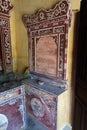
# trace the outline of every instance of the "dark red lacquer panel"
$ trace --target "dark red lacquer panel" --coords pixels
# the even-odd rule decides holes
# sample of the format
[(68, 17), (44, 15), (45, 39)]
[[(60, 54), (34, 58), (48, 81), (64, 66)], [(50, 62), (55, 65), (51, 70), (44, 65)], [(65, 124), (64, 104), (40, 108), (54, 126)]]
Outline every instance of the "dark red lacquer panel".
[(30, 88), (29, 91), (26, 92), (26, 108), (28, 113), (35, 117), (35, 119), (36, 119), (46, 126), (48, 128), (50, 129), (48, 130), (55, 130), (56, 128), (56, 124), (57, 116), (56, 111), (57, 113), (56, 99), (55, 97), (46, 93), (42, 91), (40, 91), (34, 88)]
[(8, 125), (7, 130), (20, 130), (20, 129), (23, 125), (23, 116), (21, 112), (22, 99), (20, 99), (22, 98), (18, 99), (16, 101), (12, 100), (14, 101), (11, 100), (9, 103), (6, 104), (1, 106), (0, 104), (0, 114), (3, 114), (7, 117), (8, 121)]

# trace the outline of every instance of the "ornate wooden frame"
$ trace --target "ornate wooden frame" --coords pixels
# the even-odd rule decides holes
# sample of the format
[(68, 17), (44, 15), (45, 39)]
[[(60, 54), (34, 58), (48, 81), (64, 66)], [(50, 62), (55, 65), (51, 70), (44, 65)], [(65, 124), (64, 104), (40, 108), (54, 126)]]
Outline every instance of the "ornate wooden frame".
[[(71, 24), (72, 12), (70, 4), (68, 0), (60, 0), (60, 1), (54, 8), (47, 11), (48, 10), (40, 9), (36, 14), (32, 15), (24, 15), (23, 17), (23, 21), (26, 27), (28, 32), (30, 56), (30, 71), (46, 75), (46, 76), (50, 76), (65, 80), (67, 80), (67, 59), (68, 41), (68, 36), (69, 28)], [(56, 54), (57, 58), (56, 63), (57, 63), (56, 68), (56, 72), (54, 75), (47, 73), (44, 69), (44, 73), (42, 70), (41, 72), (37, 70), (37, 61), (36, 57), (37, 53), (36, 51), (38, 42), (38, 39), (40, 39), (44, 37), (46, 40), (46, 37), (52, 37), (54, 39), (55, 43), (57, 46), (57, 52)], [(39, 60), (38, 63), (40, 63)]]
[(2, 54), (2, 59), (4, 72), (8, 72), (12, 71), (12, 63), (11, 48), (10, 33), (10, 23), (9, 12), (13, 7), (9, 1), (10, 0), (0, 0), (0, 28), (1, 40)]

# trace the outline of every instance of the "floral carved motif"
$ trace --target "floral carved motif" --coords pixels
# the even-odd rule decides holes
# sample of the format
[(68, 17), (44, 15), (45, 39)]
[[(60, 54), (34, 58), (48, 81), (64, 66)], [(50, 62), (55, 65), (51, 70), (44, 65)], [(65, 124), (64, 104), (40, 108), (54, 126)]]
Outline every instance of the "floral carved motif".
[(32, 25), (30, 24), (35, 24), (41, 22), (41, 21), (44, 22), (48, 20), (58, 19), (56, 18), (61, 19), (67, 19), (65, 18), (72, 19), (69, 17), (72, 17), (72, 13), (70, 9), (70, 5), (68, 0), (62, 0), (55, 6), (56, 7), (47, 11), (43, 9), (41, 9), (34, 15), (28, 16), (30, 15), (24, 15), (23, 20), (25, 21), (23, 22), (27, 24), (25, 25), (29, 24)]
[(9, 30), (7, 29), (4, 30), (5, 40), (5, 50), (6, 60), (6, 64), (11, 64), (11, 48), (9, 38)]
[(12, 61), (11, 50), (11, 46), (10, 31), (10, 25), (9, 12), (13, 7), (13, 6), (10, 2), (9, 0), (0, 0), (0, 27), (1, 39), (0, 43), (2, 48), (2, 64), (4, 65), (2, 65), (4, 69), (4, 72), (8, 72), (12, 71)]

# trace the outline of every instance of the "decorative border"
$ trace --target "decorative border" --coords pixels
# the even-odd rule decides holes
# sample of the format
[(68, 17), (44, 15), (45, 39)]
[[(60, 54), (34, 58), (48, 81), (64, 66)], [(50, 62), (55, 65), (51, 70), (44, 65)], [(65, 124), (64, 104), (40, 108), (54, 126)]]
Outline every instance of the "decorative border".
[(54, 8), (47, 11), (43, 9), (40, 9), (36, 14), (32, 15), (24, 15), (23, 17), (23, 21), (28, 32), (29, 41), (30, 45), (29, 44), (30, 52), (30, 69), (31, 71), (35, 71), (35, 66), (34, 68), (35, 62), (35, 38), (47, 35), (51, 36), (54, 35), (58, 35), (58, 45), (59, 43), (58, 50), (58, 63), (57, 78), (65, 80), (67, 80), (67, 59), (68, 43), (68, 36), (69, 28), (71, 24), (72, 14), (71, 6), (68, 0), (61, 0)]
[(28, 16), (30, 15), (25, 15), (23, 16), (23, 20), (25, 24), (26, 27), (28, 27), (26, 25), (30, 25), (28, 26), (35, 24), (48, 21), (53, 20), (54, 20), (55, 23), (55, 20), (60, 20), (69, 19), (70, 21), (69, 22), (71, 23), (72, 12), (70, 8), (70, 4), (68, 0), (62, 0), (57, 4), (56, 5), (53, 9), (47, 10), (49, 11), (42, 9), (40, 9), (36, 14), (32, 15)]
[(13, 5), (8, 1), (10, 0), (0, 0), (0, 13), (8, 14), (11, 9), (13, 8)]
[(8, 1), (10, 0), (0, 0), (0, 26), (1, 40), (2, 54), (2, 61), (4, 72), (11, 72), (12, 70), (12, 55), (10, 54), (12, 54), (11, 50), (11, 46), (10, 31), (10, 25), (9, 12), (13, 7), (13, 5)]
[(13, 89), (9, 91), (9, 90), (5, 92), (2, 92), (0, 95), (0, 107), (1, 105), (1, 104), (6, 103), (10, 101), (12, 99), (18, 98), (18, 97), (23, 95), (24, 94), (23, 90), (24, 92), (22, 85), (21, 87)]

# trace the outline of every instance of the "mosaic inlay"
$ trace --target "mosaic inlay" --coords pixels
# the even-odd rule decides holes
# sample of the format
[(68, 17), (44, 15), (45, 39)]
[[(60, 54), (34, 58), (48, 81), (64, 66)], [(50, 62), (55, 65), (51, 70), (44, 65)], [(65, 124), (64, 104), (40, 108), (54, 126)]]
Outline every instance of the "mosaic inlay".
[(2, 62), (2, 66), (5, 72), (11, 72), (12, 70), (12, 58), (11, 53), (12, 55), (11, 50), (11, 46), (10, 31), (10, 24), (9, 13), (10, 11), (13, 7), (9, 1), (10, 0), (0, 0), (0, 33), (1, 37), (0, 42), (2, 50), (2, 54), (1, 53), (0, 55), (2, 55)]
[(54, 8), (47, 11), (48, 10), (41, 9), (36, 13), (33, 15), (25, 15), (23, 16), (23, 20), (28, 32), (29, 42), (29, 46), (30, 52), (29, 57), (30, 55), (30, 68), (31, 72), (34, 72), (46, 75), (46, 76), (50, 76), (55, 77), (61, 79), (67, 80), (67, 60), (68, 42), (68, 34), (69, 28), (71, 24), (72, 13), (70, 4), (68, 0), (61, 0)]
[(9, 12), (13, 7), (11, 3), (10, 4), (9, 0), (0, 0), (0, 12), (3, 13), (8, 14)]

